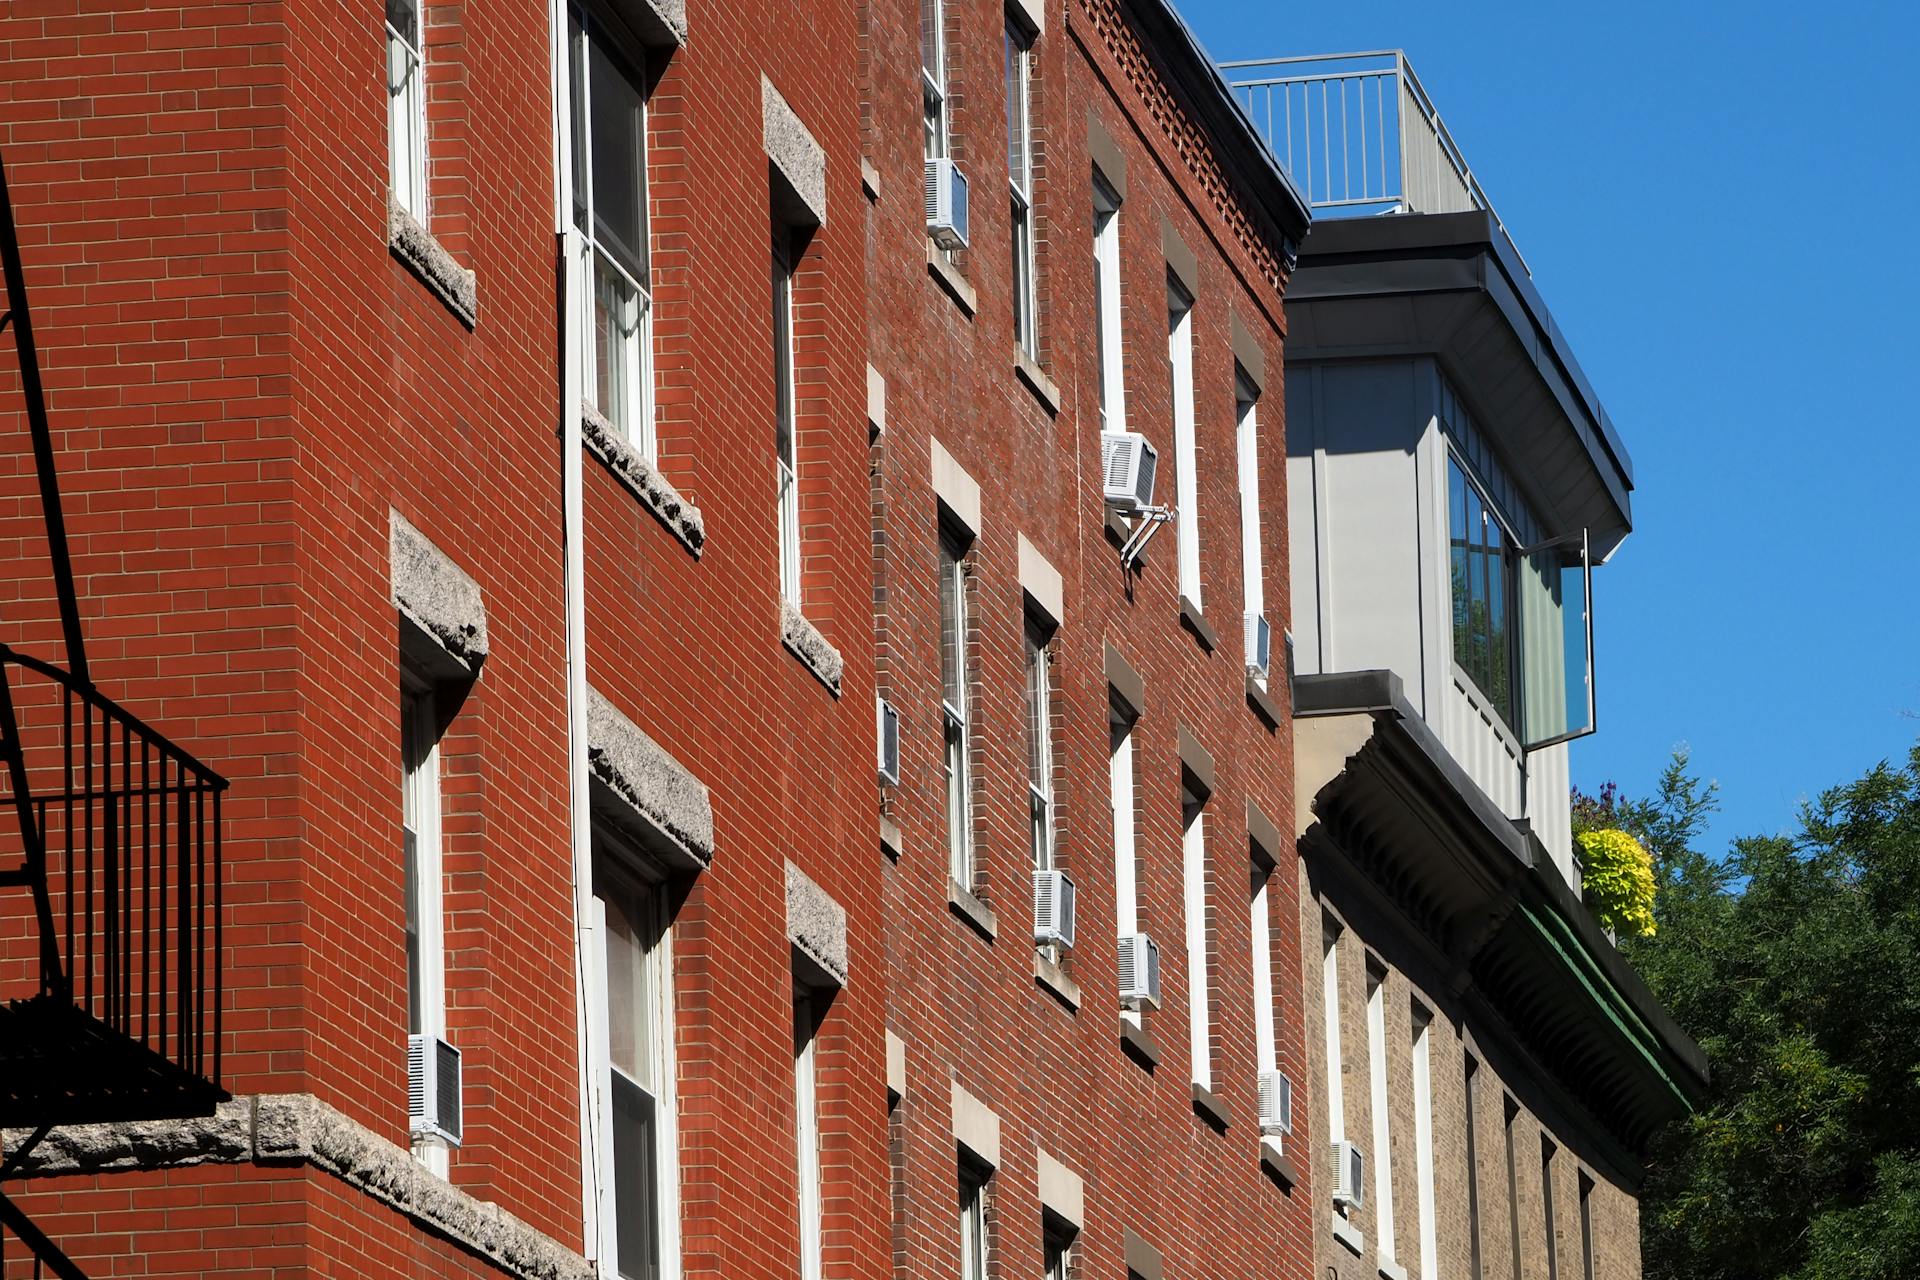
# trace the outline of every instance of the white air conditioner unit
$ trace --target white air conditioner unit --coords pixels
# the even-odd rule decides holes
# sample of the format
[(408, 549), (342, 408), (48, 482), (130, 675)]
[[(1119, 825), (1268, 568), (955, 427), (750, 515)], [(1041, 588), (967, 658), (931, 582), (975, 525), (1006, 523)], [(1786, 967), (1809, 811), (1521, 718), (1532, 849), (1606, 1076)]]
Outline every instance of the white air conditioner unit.
[(1245, 660), (1248, 671), (1256, 677), (1263, 680), (1267, 678), (1270, 669), (1272, 632), (1271, 625), (1263, 614), (1251, 613), (1244, 616), (1245, 644)]
[(1125, 512), (1133, 512), (1153, 505), (1157, 452), (1142, 434), (1129, 431), (1103, 431), (1101, 435), (1104, 494), (1107, 504)]
[(1338, 1140), (1331, 1143), (1334, 1172), (1330, 1197), (1336, 1205), (1359, 1210), (1364, 1204), (1364, 1156), (1351, 1141)]
[(881, 781), (889, 785), (898, 785), (900, 781), (899, 715), (897, 709), (883, 697), (877, 697), (877, 715), (878, 775)]
[(949, 157), (928, 159), (925, 163), (925, 213), (929, 235), (940, 248), (950, 250), (965, 248), (968, 242), (968, 185), (964, 174)]
[(1258, 1098), (1260, 1130), (1264, 1134), (1292, 1134), (1292, 1092), (1290, 1079), (1280, 1070), (1267, 1070), (1260, 1073)]
[(1161, 998), (1160, 960), (1157, 946), (1147, 934), (1139, 933), (1120, 937), (1118, 947), (1118, 973), (1120, 998), (1123, 1006), (1137, 1010), (1158, 1009)]
[(1075, 922), (1075, 889), (1072, 881), (1064, 872), (1056, 870), (1035, 870), (1033, 874), (1034, 906), (1034, 937), (1037, 945), (1049, 945), (1071, 950), (1074, 944)]
[(462, 1129), (461, 1055), (457, 1048), (436, 1037), (412, 1033), (408, 1038), (410, 1130), (414, 1135), (438, 1137), (456, 1146), (460, 1144)]

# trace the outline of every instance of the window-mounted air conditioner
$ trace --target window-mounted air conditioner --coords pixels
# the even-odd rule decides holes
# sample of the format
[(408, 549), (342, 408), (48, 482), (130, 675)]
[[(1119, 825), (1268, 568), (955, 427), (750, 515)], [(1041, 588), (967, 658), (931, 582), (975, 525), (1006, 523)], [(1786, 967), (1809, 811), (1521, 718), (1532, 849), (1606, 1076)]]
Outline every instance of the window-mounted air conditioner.
[(1338, 1140), (1331, 1143), (1334, 1171), (1330, 1197), (1336, 1205), (1358, 1210), (1364, 1203), (1364, 1156), (1351, 1141)]
[(1272, 633), (1271, 625), (1263, 614), (1251, 613), (1244, 617), (1245, 639), (1245, 660), (1248, 671), (1257, 678), (1265, 680), (1270, 670)]
[(1260, 1131), (1264, 1134), (1273, 1135), (1292, 1134), (1292, 1091), (1290, 1079), (1280, 1070), (1267, 1070), (1260, 1073), (1258, 1098)]
[(1160, 959), (1157, 946), (1148, 935), (1141, 933), (1120, 937), (1118, 947), (1118, 977), (1120, 998), (1123, 1006), (1137, 1010), (1158, 1009), (1161, 999)]
[(897, 709), (883, 697), (877, 697), (877, 767), (880, 781), (888, 785), (898, 785), (900, 781), (900, 766), (899, 715)]
[(461, 1056), (459, 1049), (436, 1037), (412, 1033), (408, 1038), (409, 1096), (410, 1128), (413, 1135), (438, 1137), (456, 1146), (462, 1141)]
[(925, 211), (928, 231), (937, 246), (946, 250), (965, 248), (968, 242), (968, 185), (964, 174), (950, 158), (942, 157), (925, 161)]
[(1153, 505), (1157, 452), (1142, 434), (1129, 431), (1103, 431), (1101, 435), (1104, 495), (1108, 505), (1128, 513)]
[(1033, 874), (1034, 904), (1034, 937), (1037, 945), (1051, 945), (1070, 951), (1074, 944), (1075, 920), (1075, 889), (1072, 881), (1064, 872), (1057, 870), (1035, 870)]

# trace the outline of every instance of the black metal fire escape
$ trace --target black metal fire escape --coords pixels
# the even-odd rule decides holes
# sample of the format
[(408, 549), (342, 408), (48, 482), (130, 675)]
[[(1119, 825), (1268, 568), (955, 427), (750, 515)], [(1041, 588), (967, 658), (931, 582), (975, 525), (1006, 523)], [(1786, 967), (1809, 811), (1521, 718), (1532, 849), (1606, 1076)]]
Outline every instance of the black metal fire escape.
[[(226, 1096), (221, 1081), (221, 799), (227, 781), (95, 688), (89, 673), (45, 399), (27, 303), (24, 266), (4, 170), (0, 164), (0, 260), (6, 294), (0, 329), (13, 334), (65, 666), (19, 651), (16, 631), (0, 632), (0, 1127), (32, 1131), (14, 1150), (0, 1150), (0, 1183), (13, 1175), (54, 1125), (208, 1116)], [(0, 1191), (0, 1266), (4, 1266), (9, 1232), (28, 1248), (37, 1276), (43, 1267), (68, 1280), (84, 1280), (83, 1273), (13, 1200)], [(0, 572), (18, 579), (41, 568), (25, 558)]]

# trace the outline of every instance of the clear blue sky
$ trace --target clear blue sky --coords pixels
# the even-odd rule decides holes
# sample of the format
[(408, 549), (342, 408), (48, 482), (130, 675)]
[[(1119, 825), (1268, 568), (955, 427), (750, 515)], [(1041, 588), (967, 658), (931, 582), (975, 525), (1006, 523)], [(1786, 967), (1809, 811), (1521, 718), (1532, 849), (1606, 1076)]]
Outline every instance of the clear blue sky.
[(1690, 745), (1696, 770), (1720, 783), (1724, 803), (1709, 844), (1789, 827), (1802, 798), (1906, 752), (1920, 734), (1920, 414), (1914, 403), (1920, 368), (1920, 147), (1915, 144), (1912, 55), (1920, 43), (1920, 15), (1892, 4), (1374, 4), (1175, 0), (1212, 56), (1221, 59), (1403, 47), (1533, 269), (1535, 280), (1626, 441), (1636, 466), (1635, 533), (1594, 580), (1601, 732), (1573, 747), (1574, 780), (1589, 789), (1608, 779), (1645, 794), (1674, 746)]

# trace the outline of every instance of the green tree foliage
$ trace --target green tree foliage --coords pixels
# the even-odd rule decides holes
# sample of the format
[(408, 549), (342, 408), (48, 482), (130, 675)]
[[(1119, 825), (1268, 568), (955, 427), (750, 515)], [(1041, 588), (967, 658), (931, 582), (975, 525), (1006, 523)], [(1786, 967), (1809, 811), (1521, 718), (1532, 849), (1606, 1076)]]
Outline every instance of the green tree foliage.
[(1614, 792), (1575, 799), (1588, 816), (1635, 833), (1654, 857), (1658, 934), (1622, 942), (1623, 951), (1710, 1057), (1714, 1080), (1704, 1105), (1657, 1140), (1642, 1206), (1644, 1269), (1648, 1280), (1912, 1280), (1920, 1275), (1920, 746), (1901, 768), (1886, 764), (1804, 806), (1794, 834), (1740, 840), (1721, 862), (1694, 847), (1716, 797), (1676, 755), (1652, 800), (1624, 801)]

